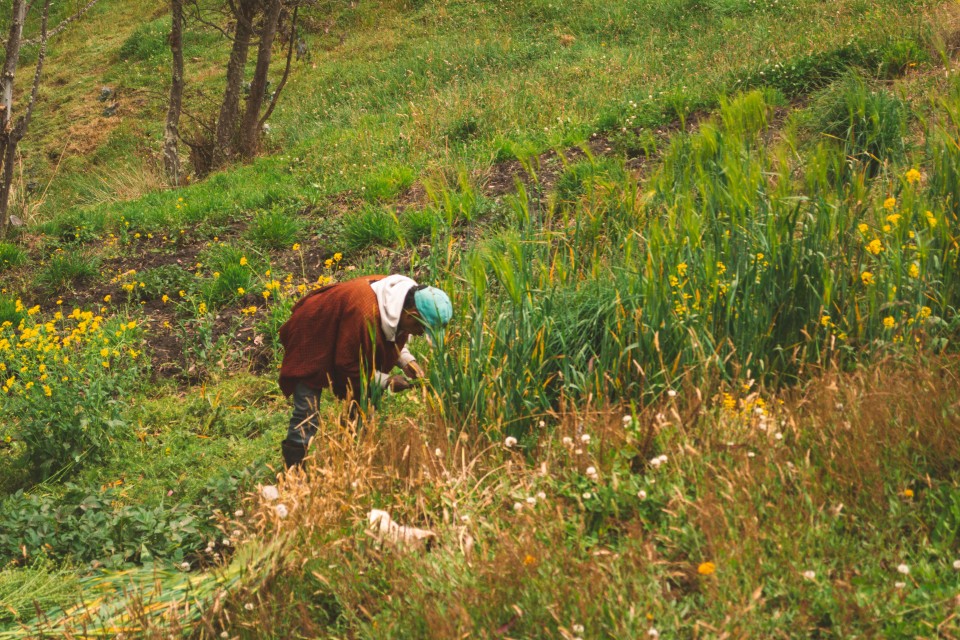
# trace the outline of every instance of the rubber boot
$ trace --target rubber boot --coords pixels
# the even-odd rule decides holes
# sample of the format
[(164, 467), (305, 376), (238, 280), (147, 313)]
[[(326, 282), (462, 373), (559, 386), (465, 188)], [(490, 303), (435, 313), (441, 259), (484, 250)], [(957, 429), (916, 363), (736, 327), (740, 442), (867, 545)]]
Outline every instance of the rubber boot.
[(300, 465), (306, 454), (306, 446), (300, 443), (295, 443), (286, 438), (281, 444), (282, 454), (286, 468), (289, 469), (294, 466)]

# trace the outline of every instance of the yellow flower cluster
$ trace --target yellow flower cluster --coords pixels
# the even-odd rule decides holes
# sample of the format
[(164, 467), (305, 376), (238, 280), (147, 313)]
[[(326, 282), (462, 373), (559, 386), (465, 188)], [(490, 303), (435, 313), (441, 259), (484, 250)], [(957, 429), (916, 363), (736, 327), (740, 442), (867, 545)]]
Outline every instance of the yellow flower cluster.
[(78, 378), (89, 378), (93, 373), (88, 367), (97, 363), (104, 369), (108, 369), (111, 362), (124, 357), (135, 359), (141, 355), (129, 333), (137, 326), (135, 321), (118, 324), (114, 322), (107, 331), (105, 317), (75, 308), (68, 316), (58, 311), (48, 320), (41, 322), (35, 319), (40, 307), (25, 309), (21, 301), (17, 299), (15, 307), (20, 314), (26, 313), (16, 325), (7, 320), (0, 327), (0, 391), (3, 395), (26, 396), (37, 392), (48, 398), (54, 396), (57, 384), (68, 383)]

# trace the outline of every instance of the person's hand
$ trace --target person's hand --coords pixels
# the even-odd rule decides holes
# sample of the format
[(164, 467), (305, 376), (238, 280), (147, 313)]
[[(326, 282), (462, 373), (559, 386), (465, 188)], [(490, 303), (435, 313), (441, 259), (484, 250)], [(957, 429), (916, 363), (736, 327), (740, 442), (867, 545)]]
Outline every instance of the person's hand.
[(410, 379), (415, 380), (423, 378), (425, 374), (415, 360), (411, 360), (408, 364), (401, 368), (402, 370)]
[(388, 385), (390, 390), (394, 392), (401, 392), (410, 389), (414, 385), (402, 375), (394, 375), (389, 378)]

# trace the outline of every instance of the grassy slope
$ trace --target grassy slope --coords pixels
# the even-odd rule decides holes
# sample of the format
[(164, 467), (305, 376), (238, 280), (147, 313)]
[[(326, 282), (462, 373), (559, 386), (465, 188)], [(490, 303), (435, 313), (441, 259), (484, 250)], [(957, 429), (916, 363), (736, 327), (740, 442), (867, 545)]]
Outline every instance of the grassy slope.
[[(662, 477), (633, 474), (616, 412), (588, 420), (600, 448), (579, 459), (557, 442), (563, 433), (578, 437), (575, 414), (550, 418), (556, 434), (530, 457), (555, 466), (555, 479), (543, 479), (508, 452), (488, 451), (478, 433), (465, 453), (446, 440), (442, 423), (425, 425), (422, 435), (405, 429), (404, 416), (419, 416), (423, 408), (411, 398), (390, 399), (377, 454), (362, 448), (330, 462), (334, 471), (351, 462), (362, 490), (330, 485), (329, 500), (269, 532), (298, 524), (317, 548), (305, 570), (277, 579), (252, 613), (242, 606), (256, 598), (243, 592), (235, 597), (236, 632), (255, 637), (269, 620), (279, 636), (322, 633), (329, 616), (332, 633), (362, 637), (455, 635), (468, 630), (534, 637), (543, 626), (564, 637), (624, 637), (644, 633), (648, 627), (722, 629), (748, 636), (823, 630), (839, 636), (919, 633), (948, 616), (953, 539), (929, 528), (953, 505), (955, 480), (942, 450), (957, 422), (949, 408), (958, 390), (919, 375), (905, 379), (879, 372), (881, 385), (907, 385), (910, 395), (941, 396), (943, 401), (886, 414), (852, 393), (875, 385), (865, 378), (839, 381), (852, 390), (840, 401), (855, 412), (883, 414), (855, 423), (861, 441), (844, 441), (844, 418), (828, 411), (839, 404), (814, 387), (808, 399), (827, 407), (804, 415), (802, 401), (772, 415), (791, 424), (782, 450), (775, 438), (741, 430), (748, 417), (723, 413), (719, 400), (711, 406), (703, 432), (667, 419), (648, 455), (665, 452), (679, 463)], [(685, 109), (712, 103), (715, 93), (773, 63), (913, 30), (917, 5), (885, 4), (882, 11), (862, 3), (788, 5), (644, 3), (609, 8), (608, 3), (426, 4), (416, 7), (363, 4), (338, 16), (347, 39), (299, 67), (273, 124), (274, 154), (178, 192), (157, 192), (127, 203), (107, 201), (139, 194), (154, 186), (152, 153), (143, 153), (142, 135), (158, 141), (160, 100), (152, 95), (162, 78), (152, 57), (125, 64), (97, 52), (116, 52), (130, 33), (118, 16), (149, 15), (153, 4), (103, 2), (87, 24), (57, 45), (47, 99), (64, 103), (56, 116), (37, 119), (35, 146), (51, 151), (83, 138), (90, 153), (64, 161), (35, 219), (90, 220), (95, 235), (124, 231), (119, 214), (144, 233), (179, 224), (201, 240), (261, 206), (336, 214), (365, 200), (364, 189), (379, 190), (388, 202), (400, 194), (387, 178), (447, 174), (461, 164), (480, 174), (495, 160), (577, 142), (599, 126), (666, 124)], [(199, 502), (214, 483), (250, 481), (233, 472), (251, 463), (255, 479), (266, 479), (286, 417), (270, 376), (235, 375), (243, 356), (211, 369), (211, 384), (187, 389), (165, 382), (136, 394), (123, 414), (133, 436), (119, 440), (116, 459), (83, 470), (73, 480), (85, 488), (120, 481), (119, 504), (154, 506)], [(394, 557), (370, 548), (354, 524), (367, 507), (391, 504), (407, 519), (439, 527), (448, 541), (457, 531), (443, 512), (475, 517), (480, 551), (470, 565), (452, 547), (430, 556)], [(120, 123), (89, 117), (101, 81), (121, 87), (125, 118)], [(30, 262), (4, 282), (25, 289), (57, 241), (43, 235), (41, 226)], [(569, 521), (557, 521), (545, 506), (515, 516), (511, 506), (542, 489)], [(876, 438), (892, 442), (875, 466), (863, 462), (857, 453)], [(338, 249), (343, 237), (326, 221), (322, 240), (306, 232), (297, 239)], [(912, 565), (916, 591), (892, 588), (899, 561)], [(584, 469), (592, 464), (601, 469), (603, 501), (594, 507), (583, 494), (599, 491)], [(104, 254), (135, 265), (140, 248), (132, 241)], [(2, 475), (9, 488), (27, 484), (22, 468), (7, 466)], [(721, 566), (715, 578), (697, 578), (696, 566), (709, 559)], [(910, 428), (933, 421), (935, 437), (909, 439)], [(932, 489), (929, 502), (903, 498), (908, 487)], [(33, 486), (33, 495), (64, 493), (56, 482)], [(459, 479), (444, 486), (430, 479), (445, 468)], [(12, 570), (12, 585), (30, 584), (31, 572)], [(106, 138), (68, 133), (106, 127)], [(419, 465), (397, 456), (411, 443)], [(681, 415), (695, 402), (692, 395), (676, 401)], [(847, 505), (849, 520), (833, 515), (840, 501)], [(799, 573), (814, 570), (814, 593)], [(40, 302), (43, 293), (23, 290), (26, 299)], [(243, 524), (258, 532), (266, 525), (255, 519)], [(230, 492), (215, 506), (232, 509)], [(213, 219), (212, 232), (192, 226)], [(761, 454), (755, 473), (748, 452)], [(462, 470), (462, 455), (479, 462)], [(634, 499), (643, 487), (651, 502)], [(376, 255), (362, 266), (377, 269)]]

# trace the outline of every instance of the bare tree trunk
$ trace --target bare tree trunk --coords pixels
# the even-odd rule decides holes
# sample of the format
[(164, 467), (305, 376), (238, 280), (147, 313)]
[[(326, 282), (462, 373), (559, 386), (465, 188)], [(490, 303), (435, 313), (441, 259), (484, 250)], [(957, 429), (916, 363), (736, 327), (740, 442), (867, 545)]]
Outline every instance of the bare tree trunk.
[(228, 63), (226, 87), (218, 119), (214, 155), (216, 164), (229, 159), (233, 154), (233, 147), (236, 135), (239, 116), (239, 102), (244, 69), (247, 60), (250, 42), (253, 34), (253, 21), (256, 11), (255, 0), (238, 0), (237, 6), (230, 3), (237, 21), (230, 58)]
[(165, 130), (163, 155), (166, 173), (171, 186), (177, 186), (180, 182), (180, 164), (177, 149), (179, 133), (179, 121), (182, 105), (182, 98), (184, 86), (184, 68), (182, 44), (183, 38), (183, 0), (171, 0), (172, 23), (170, 37), (170, 45), (173, 61), (172, 82)]
[(282, 5), (282, 0), (270, 0), (263, 17), (255, 69), (240, 131), (240, 150), (243, 157), (250, 158), (256, 154), (259, 146), (259, 127), (260, 113), (265, 97), (270, 66), (272, 59), (272, 47), (276, 36)]
[(14, 0), (12, 8), (10, 28), (6, 46), (6, 55), (2, 76), (0, 76), (0, 99), (2, 99), (0, 118), (0, 159), (3, 163), (3, 181), (0, 185), (0, 232), (6, 234), (8, 223), (8, 201), (13, 169), (12, 160), (15, 156), (16, 146), (11, 125), (13, 100), (14, 80), (19, 61), (22, 34), (27, 6), (25, 0)]

